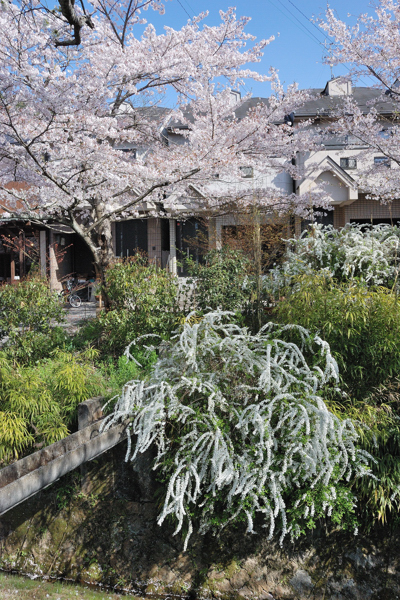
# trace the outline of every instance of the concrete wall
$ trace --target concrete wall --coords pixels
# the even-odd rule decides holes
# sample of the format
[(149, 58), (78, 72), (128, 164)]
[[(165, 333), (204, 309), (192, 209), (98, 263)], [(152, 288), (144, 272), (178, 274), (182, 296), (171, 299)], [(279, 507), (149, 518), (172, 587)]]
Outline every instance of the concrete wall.
[(332, 172), (327, 171), (318, 176), (316, 180), (316, 184), (324, 186), (324, 190), (331, 200), (333, 202), (344, 202), (348, 200), (348, 187), (343, 184)]
[(28, 499), (56, 481), (61, 477), (85, 463), (96, 458), (120, 442), (125, 438), (125, 424), (118, 425), (105, 432), (99, 431), (102, 423), (101, 399), (97, 398), (83, 403), (78, 407), (78, 422), (81, 430), (57, 442), (19, 460), (0, 470), (0, 515), (4, 514), (14, 507)]

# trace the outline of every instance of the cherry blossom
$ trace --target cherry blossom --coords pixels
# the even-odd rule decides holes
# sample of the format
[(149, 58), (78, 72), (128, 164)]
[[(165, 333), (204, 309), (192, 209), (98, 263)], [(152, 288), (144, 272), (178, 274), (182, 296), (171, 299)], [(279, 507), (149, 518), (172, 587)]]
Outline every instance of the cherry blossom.
[[(294, 111), (309, 96), (294, 85), (284, 90), (274, 69), (267, 77), (248, 67), (258, 62), (272, 38), (258, 42), (244, 30), (249, 19), (236, 17), (233, 9), (220, 13), (221, 24), (211, 27), (206, 24), (206, 12), (191, 20), (179, 31), (167, 27), (161, 35), (148, 23), (141, 36), (135, 34), (144, 9), (164, 10), (159, 1), (99, 0), (83, 10), (73, 5), (74, 15), (68, 20), (68, 2), (61, 2), (61, 11), (48, 9), (41, 4), (20, 0), (9, 4), (0, 13), (0, 208), (7, 214), (23, 219), (56, 222), (70, 226), (84, 241), (90, 250), (99, 276), (112, 258), (112, 222), (119, 219), (156, 214), (163, 200), (163, 215), (174, 217), (183, 197), (192, 212), (199, 211), (199, 193), (203, 209), (222, 210), (234, 206), (238, 209), (256, 201), (265, 209), (287, 211), (294, 203), (299, 212), (310, 204), (310, 198), (302, 199), (270, 186), (267, 181), (271, 174), (286, 169), (294, 176), (299, 176), (292, 162), (297, 152), (314, 145), (304, 125), (297, 126), (295, 133), (284, 121), (285, 115)], [(253, 101), (251, 109), (239, 118), (239, 107), (250, 103), (247, 96), (232, 104), (231, 88), (239, 85), (245, 79), (263, 81), (273, 87), (268, 101)], [(178, 98), (175, 108), (167, 110), (159, 106), (166, 89), (172, 89)], [(241, 178), (240, 167), (252, 167), (257, 175), (251, 182)], [(189, 197), (193, 189), (197, 189), (196, 198)], [(135, 154), (120, 150), (135, 149)]]
[(380, 0), (376, 6), (374, 15), (360, 14), (356, 26), (350, 26), (336, 17), (333, 9), (328, 9), (325, 21), (319, 24), (336, 42), (330, 45), (331, 51), (326, 61), (333, 65), (344, 63), (350, 64), (349, 78), (369, 77), (375, 79), (375, 88), (382, 90), (370, 104), (367, 112), (361, 110), (350, 96), (346, 97), (345, 101), (335, 115), (337, 119), (335, 130), (342, 134), (351, 135), (356, 147), (363, 147), (358, 161), (362, 168), (360, 187), (372, 197), (388, 203), (397, 197), (400, 181), (400, 131), (398, 122), (400, 103), (400, 33), (399, 28), (400, 4), (392, 0)]

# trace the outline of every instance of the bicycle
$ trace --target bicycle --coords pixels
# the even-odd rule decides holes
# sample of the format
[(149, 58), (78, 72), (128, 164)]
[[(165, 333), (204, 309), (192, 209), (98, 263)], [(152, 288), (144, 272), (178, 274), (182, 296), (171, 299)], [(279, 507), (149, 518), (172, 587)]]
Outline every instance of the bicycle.
[(71, 306), (71, 307), (76, 308), (80, 307), (82, 303), (82, 301), (80, 297), (76, 294), (72, 294), (72, 292), (67, 298), (67, 300)]
[(74, 292), (73, 287), (73, 281), (68, 279), (65, 283), (65, 287), (60, 293), (60, 297), (70, 304), (71, 307), (76, 308), (80, 307), (82, 303), (80, 296)]

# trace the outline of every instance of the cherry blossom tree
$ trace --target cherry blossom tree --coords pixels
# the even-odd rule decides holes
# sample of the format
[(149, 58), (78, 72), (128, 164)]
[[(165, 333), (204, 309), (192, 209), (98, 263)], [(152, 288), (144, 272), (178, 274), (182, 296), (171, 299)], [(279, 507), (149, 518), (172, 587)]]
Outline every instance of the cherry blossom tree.
[[(347, 96), (337, 113), (336, 131), (342, 133), (351, 135), (356, 146), (363, 146), (366, 150), (360, 154), (360, 163), (363, 169), (360, 183), (365, 191), (371, 196), (384, 202), (389, 202), (398, 197), (400, 182), (400, 139), (399, 117), (400, 101), (400, 33), (399, 29), (400, 11), (400, 3), (394, 0), (379, 0), (373, 16), (366, 14), (360, 15), (355, 26), (350, 26), (336, 17), (334, 10), (328, 9), (325, 21), (319, 24), (336, 42), (330, 45), (330, 56), (325, 60), (332, 65), (346, 63), (350, 63), (351, 67), (349, 77), (356, 79), (364, 76), (373, 77), (377, 91), (375, 99), (371, 100), (368, 112), (364, 113), (351, 96)], [(373, 164), (371, 150), (380, 155), (380, 165)]]
[[(271, 39), (257, 42), (245, 30), (248, 18), (237, 18), (232, 8), (221, 14), (221, 25), (211, 27), (204, 25), (205, 12), (178, 31), (168, 28), (158, 35), (152, 25), (147, 25), (140, 37), (134, 33), (143, 22), (141, 11), (145, 9), (164, 10), (159, 0), (96, 0), (88, 7), (75, 5), (71, 0), (61, 0), (59, 9), (51, 10), (33, 0), (17, 0), (2, 7), (0, 15), (0, 208), (10, 215), (35, 221), (50, 221), (68, 225), (82, 238), (92, 253), (95, 267), (101, 277), (112, 256), (112, 222), (122, 218), (137, 217), (144, 207), (148, 214), (156, 214), (162, 199), (164, 215), (173, 215), (177, 199), (188, 194), (188, 182), (198, 189), (212, 208), (250, 203), (257, 197), (262, 206), (287, 210), (294, 198), (265, 185), (265, 178), (271, 170), (294, 169), (291, 163), (295, 153), (310, 143), (304, 127), (295, 135), (283, 119), (307, 98), (294, 85), (283, 91), (275, 71), (264, 77), (247, 66), (258, 62)], [(247, 97), (232, 107), (230, 88), (245, 79), (271, 82), (273, 93), (268, 103), (258, 103), (241, 119), (236, 111)], [(170, 87), (177, 96), (177, 105), (173, 111), (159, 107), (160, 97)], [(256, 180), (239, 182), (242, 168), (251, 166), (260, 175)], [(171, 122), (179, 126), (178, 144), (166, 138), (166, 128)], [(136, 153), (121, 152), (121, 148), (135, 149)], [(304, 204), (296, 198), (300, 211)]]

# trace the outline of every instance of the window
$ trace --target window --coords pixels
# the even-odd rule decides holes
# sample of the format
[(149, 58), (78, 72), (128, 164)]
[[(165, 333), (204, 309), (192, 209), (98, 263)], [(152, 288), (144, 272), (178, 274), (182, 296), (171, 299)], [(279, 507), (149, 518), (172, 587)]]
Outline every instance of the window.
[(340, 167), (347, 170), (354, 169), (358, 168), (357, 167), (357, 162), (356, 158), (344, 157), (346, 158), (340, 158)]
[(136, 159), (136, 149), (129, 148), (131, 149), (125, 148), (121, 148), (120, 151), (126, 154), (129, 154), (129, 158), (134, 159)]
[(379, 134), (381, 138), (385, 139), (389, 139), (393, 134), (393, 132), (391, 128), (385, 128), (381, 130)]
[(253, 178), (253, 167), (249, 166), (240, 167), (240, 169), (242, 178)]
[(380, 156), (378, 157), (374, 157), (374, 165), (379, 166), (384, 166), (390, 168), (390, 160), (388, 157), (384, 156)]

